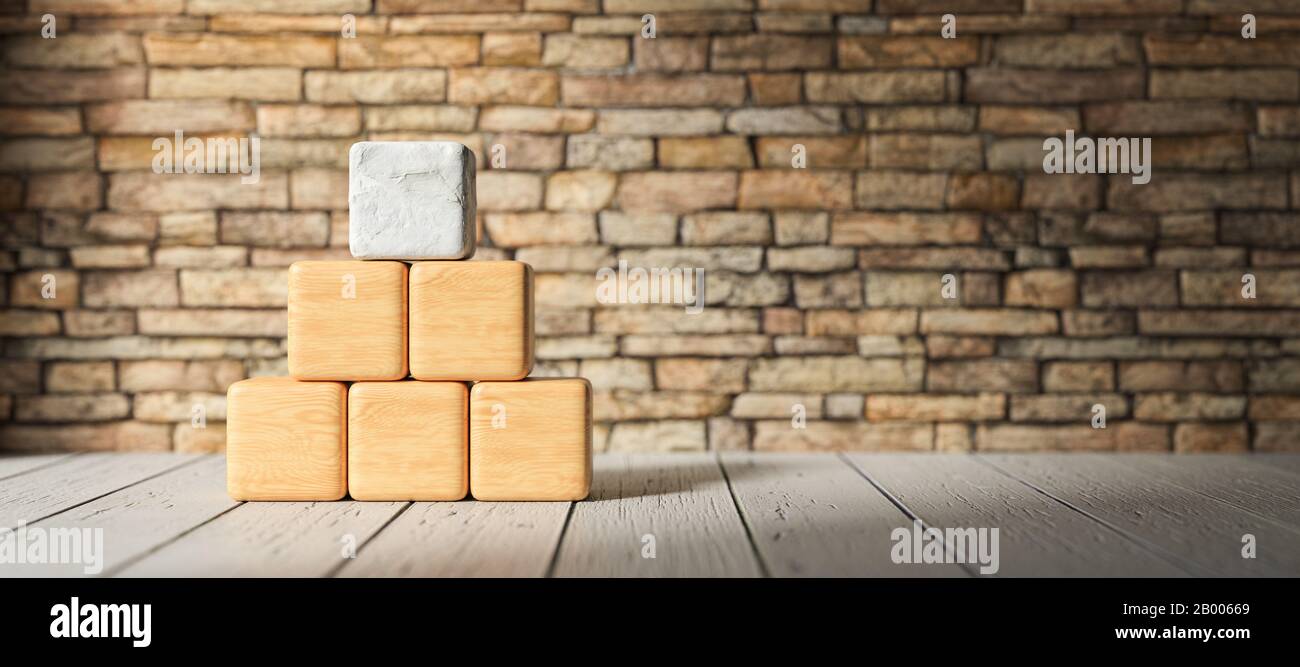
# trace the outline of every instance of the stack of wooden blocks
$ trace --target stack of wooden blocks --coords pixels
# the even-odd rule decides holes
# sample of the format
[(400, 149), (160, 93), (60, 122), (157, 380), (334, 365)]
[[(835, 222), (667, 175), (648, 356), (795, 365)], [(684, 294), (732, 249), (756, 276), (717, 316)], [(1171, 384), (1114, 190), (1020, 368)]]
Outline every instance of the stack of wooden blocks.
[(590, 384), (583, 378), (526, 379), (533, 365), (533, 272), (527, 264), (513, 261), (467, 261), (475, 246), (474, 157), (467, 147), (452, 142), (361, 142), (350, 151), (350, 261), (303, 261), (290, 267), (288, 295), (288, 377), (253, 378), (233, 384), (228, 391), (227, 457), (229, 494), (236, 500), (324, 501), (344, 499), (395, 501), (484, 500), (580, 500), (588, 495), (592, 469)]

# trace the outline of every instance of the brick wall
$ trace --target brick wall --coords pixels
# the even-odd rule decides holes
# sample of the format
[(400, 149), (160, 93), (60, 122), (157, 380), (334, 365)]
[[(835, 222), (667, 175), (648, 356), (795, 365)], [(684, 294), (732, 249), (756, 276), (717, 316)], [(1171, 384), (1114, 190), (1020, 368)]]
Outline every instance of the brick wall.
[[(1242, 39), (1240, 3), (1226, 0), (371, 0), (8, 0), (0, 4), (0, 208), (4, 209), (0, 391), (3, 448), (215, 450), (223, 446), (224, 388), (241, 377), (285, 373), (286, 265), (296, 260), (347, 257), (346, 151), (356, 139), (457, 139), (479, 155), (480, 257), (524, 259), (537, 269), (538, 374), (583, 374), (595, 384), (599, 449), (1297, 450), (1300, 425), (1300, 2), (1257, 0), (1258, 38)], [(631, 265), (705, 267), (710, 306), (695, 316), (676, 306), (598, 305), (594, 273), (623, 259)], [(1149, 185), (1122, 176), (1044, 174), (1042, 141), (1070, 129), (1100, 137), (1151, 137), (1155, 163)], [(152, 141), (181, 129), (191, 136), (261, 137), (261, 182), (242, 186), (236, 176), (154, 174)], [(956, 13), (956, 39), (939, 36), (942, 12)], [(655, 14), (656, 39), (639, 37), (644, 13)], [(190, 428), (193, 405), (205, 406), (207, 429)], [(40, 37), (45, 12), (56, 16), (56, 39)], [(1094, 404), (1106, 406), (1107, 429), (1091, 428)], [(356, 38), (341, 37), (342, 14), (355, 14)], [(1243, 274), (1256, 277), (1257, 298), (1241, 297)], [(505, 146), (506, 169), (489, 165), (493, 145)], [(792, 427), (792, 406), (805, 408), (806, 428)], [(55, 277), (56, 298), (41, 298), (46, 275)], [(955, 298), (943, 298), (944, 274), (952, 274)], [(808, 168), (791, 168), (800, 145)]]

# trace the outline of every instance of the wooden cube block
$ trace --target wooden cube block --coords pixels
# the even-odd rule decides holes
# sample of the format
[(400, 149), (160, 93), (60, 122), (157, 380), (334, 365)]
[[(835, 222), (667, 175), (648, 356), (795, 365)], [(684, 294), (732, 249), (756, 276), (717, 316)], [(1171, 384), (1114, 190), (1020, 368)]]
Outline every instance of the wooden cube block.
[(516, 382), (481, 382), (474, 385), (470, 393), (470, 492), (475, 499), (499, 501), (571, 501), (584, 499), (589, 494), (592, 472), (592, 392), (590, 383), (585, 378), (537, 378)]
[(348, 454), (349, 488), (351, 497), (358, 500), (412, 501), (442, 501), (463, 499), (468, 491), (468, 387), (463, 383), (404, 381), (400, 382), (362, 382), (351, 385), (348, 397)]
[(347, 493), (346, 420), (347, 385), (337, 382), (302, 382), (282, 377), (262, 377), (235, 382), (228, 390), (227, 421), (227, 482), (229, 495), (236, 500), (328, 501), (342, 499)]
[(513, 261), (474, 261), (470, 262), (419, 262), (412, 265), (410, 275), (410, 366), (412, 376), (419, 380), (440, 381), (505, 381), (522, 379), (531, 372), (534, 348), (533, 325), (533, 275), (530, 265)]
[(379, 261), (303, 261), (292, 264), (289, 273), (288, 315), (288, 365), (290, 376), (300, 380), (392, 381), (407, 376), (407, 266), (401, 262)]

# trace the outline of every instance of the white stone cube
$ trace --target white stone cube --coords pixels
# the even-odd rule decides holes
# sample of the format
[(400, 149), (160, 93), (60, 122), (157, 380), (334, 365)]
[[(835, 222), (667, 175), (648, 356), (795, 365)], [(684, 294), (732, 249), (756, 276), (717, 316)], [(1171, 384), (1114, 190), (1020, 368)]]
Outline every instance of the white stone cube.
[(475, 157), (468, 147), (455, 142), (432, 141), (428, 142), (359, 142), (352, 145), (349, 158), (349, 242), (351, 254), (358, 259), (418, 260), (470, 258), (475, 250)]

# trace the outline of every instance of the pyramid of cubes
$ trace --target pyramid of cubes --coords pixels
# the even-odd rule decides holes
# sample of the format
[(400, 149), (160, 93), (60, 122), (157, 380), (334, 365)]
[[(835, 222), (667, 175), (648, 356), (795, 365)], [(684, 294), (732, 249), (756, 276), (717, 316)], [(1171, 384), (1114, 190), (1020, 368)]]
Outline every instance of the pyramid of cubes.
[(301, 261), (290, 267), (288, 294), (288, 377), (253, 378), (233, 384), (228, 391), (227, 439), (228, 493), (236, 500), (325, 501), (345, 498), (380, 501), (511, 500), (580, 500), (588, 495), (592, 471), (591, 386), (584, 378), (527, 379), (534, 358), (533, 273), (529, 265), (514, 261), (466, 261), (475, 250), (475, 159), (469, 148), (454, 142), (360, 142), (350, 150), (350, 261)]

